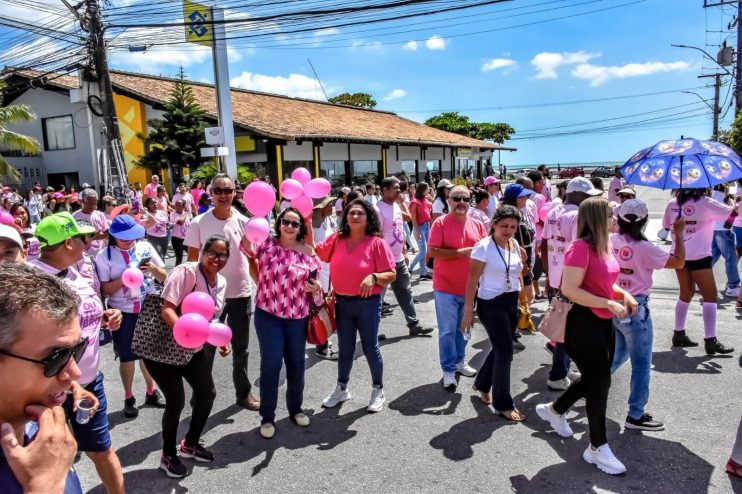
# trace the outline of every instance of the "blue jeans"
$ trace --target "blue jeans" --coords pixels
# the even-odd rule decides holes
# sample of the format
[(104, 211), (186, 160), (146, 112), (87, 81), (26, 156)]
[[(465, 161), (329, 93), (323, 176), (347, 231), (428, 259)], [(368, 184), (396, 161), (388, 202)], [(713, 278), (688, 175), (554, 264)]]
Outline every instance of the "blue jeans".
[(417, 241), (419, 250), (417, 254), (410, 264), (409, 269), (411, 273), (418, 262), (420, 265), (420, 275), (425, 275), (427, 272), (426, 260), (428, 239), (430, 231), (430, 223), (426, 222), (418, 226), (421, 235), (421, 239)]
[(566, 378), (570, 369), (571, 360), (563, 343), (556, 343), (552, 359), (552, 367), (549, 373), (548, 379), (552, 381), (557, 381)]
[(464, 361), (467, 343), (460, 329), (464, 309), (465, 297), (440, 291), (434, 290), (434, 298), (439, 337), (439, 356), (441, 367), (444, 372), (456, 372), (456, 366)]
[(632, 368), (630, 384), (629, 409), (628, 416), (634, 419), (639, 419), (644, 413), (649, 395), (650, 371), (652, 359), (653, 335), (653, 327), (648, 304), (648, 295), (634, 295), (640, 307), (638, 312), (632, 316), (629, 323), (622, 323), (614, 317), (613, 322), (615, 333), (615, 352), (611, 370), (612, 375), (624, 362), (630, 359)]
[(262, 423), (273, 423), (275, 419), (275, 412), (277, 405), (279, 381), (282, 362), (286, 364), (286, 403), (290, 417), (302, 412), (305, 371), (305, 355), (306, 337), (308, 318), (294, 319), (282, 318), (256, 307), (254, 318), (255, 328), (261, 354), (260, 371), (260, 408), (259, 412), (262, 418)]
[(736, 251), (736, 242), (735, 233), (731, 230), (715, 230), (712, 245), (712, 263), (714, 264), (718, 261), (719, 257), (724, 257), (728, 288), (736, 288), (740, 286), (740, 277), (738, 267), (738, 261)]
[(356, 345), (356, 334), (360, 336), (362, 348), (370, 369), (373, 387), (383, 388), (383, 361), (378, 341), (378, 330), (381, 317), (381, 296), (377, 294), (366, 298), (338, 295), (336, 301), (336, 312), (337, 334), (339, 351), (338, 366), (338, 383), (342, 389), (347, 388), (353, 364)]

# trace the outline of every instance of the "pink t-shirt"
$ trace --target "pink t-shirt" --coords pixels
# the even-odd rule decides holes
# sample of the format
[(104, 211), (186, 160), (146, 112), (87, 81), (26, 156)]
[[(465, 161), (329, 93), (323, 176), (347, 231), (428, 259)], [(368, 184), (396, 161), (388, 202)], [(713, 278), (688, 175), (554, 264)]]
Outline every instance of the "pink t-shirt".
[(218, 318), (221, 314), (225, 301), (226, 286), (227, 284), (226, 280), (221, 274), (217, 274), (217, 282), (215, 287), (210, 286), (204, 276), (200, 271), (198, 262), (186, 262), (174, 268), (169, 274), (164, 284), (161, 297), (179, 307), (186, 296), (192, 292), (197, 291), (207, 293), (214, 299), (216, 307), (214, 318)]
[[(533, 203), (534, 207), (535, 216), (533, 219), (535, 226), (536, 235), (536, 239), (540, 241), (543, 237), (543, 223), (539, 221), (538, 212), (547, 202), (547, 199), (543, 195), (538, 193), (535, 193), (531, 195), (529, 200)], [(527, 203), (526, 208), (530, 207), (529, 206), (527, 201)]]
[[(72, 214), (77, 221), (83, 221), (95, 228), (96, 232), (104, 232), (108, 230), (110, 226), (110, 221), (103, 212), (96, 210), (89, 214), (84, 213), (81, 209)], [(94, 256), (108, 244), (107, 240), (95, 240), (90, 243), (90, 247), (86, 251), (89, 255)]]
[[(682, 205), (682, 214), (685, 219), (684, 239), (686, 256), (686, 260), (696, 260), (711, 256), (711, 248), (714, 232), (714, 222), (720, 220), (728, 218), (733, 210), (732, 206), (726, 205), (704, 196), (697, 200), (689, 200)], [(672, 198), (667, 205), (662, 221), (663, 227), (671, 231), (673, 242), (671, 252), (674, 253), (675, 245), (672, 226), (678, 215), (679, 209), (676, 198)]]
[(555, 288), (559, 288), (561, 280), (564, 264), (564, 256), (570, 244), (574, 239), (576, 235), (576, 230), (578, 206), (571, 204), (564, 205), (559, 203), (548, 213), (543, 230), (543, 240), (547, 240), (549, 285)]
[(205, 192), (203, 189), (199, 188), (195, 188), (190, 191), (190, 193), (194, 201), (194, 204), (198, 205), (201, 197)]
[(625, 235), (615, 233), (610, 235), (610, 245), (621, 269), (616, 284), (633, 295), (649, 295), (653, 282), (652, 276), (654, 270), (662, 269), (669, 258), (670, 254), (651, 242), (647, 241), (636, 241)]
[(155, 199), (157, 198), (157, 188), (159, 184), (148, 183), (144, 190), (144, 196), (147, 197)]
[(400, 206), (396, 203), (388, 204), (383, 201), (378, 201), (374, 206), (379, 218), (384, 239), (390, 247), (395, 262), (399, 262), (403, 260), (403, 247), (405, 242), (404, 227), (404, 223), (402, 219), (402, 214)]
[[(597, 254), (596, 250), (583, 240), (578, 239), (571, 243), (565, 254), (564, 265), (586, 269), (581, 288), (594, 295), (613, 300), (615, 296), (613, 286), (618, 278), (619, 270), (619, 265), (609, 248), (607, 255), (601, 257)], [(594, 314), (601, 318), (609, 319), (614, 316), (610, 310), (602, 308), (591, 308)]]
[(491, 225), (490, 218), (487, 213), (479, 209), (473, 207), (468, 210), (468, 215), (473, 218), (480, 221), (483, 225), (485, 227), (485, 231), (489, 232)]
[(410, 209), (414, 204), (416, 208), (416, 221), (418, 225), (431, 221), (432, 206), (430, 202), (426, 196), (422, 201), (414, 198), (410, 201)]
[[(78, 364), (81, 374), (78, 380), (79, 384), (84, 385), (88, 384), (96, 378), (99, 368), (100, 355), (99, 334), (104, 308), (99, 295), (99, 291), (95, 287), (96, 280), (94, 270), (90, 277), (83, 276), (75, 267), (70, 266), (63, 282), (80, 298), (79, 313), (79, 320), (81, 328), (81, 337), (88, 337), (88, 346), (82, 358)], [(28, 263), (35, 266), (48, 274), (56, 276), (61, 271), (39, 260), (33, 260)]]
[(154, 225), (146, 230), (147, 235), (155, 237), (163, 237), (167, 236), (168, 215), (167, 212), (158, 209), (153, 213), (149, 213), (151, 217), (153, 217), (155, 221)]
[[(537, 226), (538, 220), (537, 209), (535, 203), (531, 199), (527, 199), (525, 207), (521, 209), (522, 216), (529, 225), (538, 233)], [(536, 239), (540, 238), (537, 233)]]
[[(172, 211), (169, 216), (170, 221), (173, 225), (172, 230), (172, 236), (178, 238), (184, 239), (186, 235), (191, 218), (190, 210), (184, 209), (182, 214), (176, 211)], [(178, 221), (182, 218), (184, 219), (183, 223), (179, 225)]]
[[(359, 295), (360, 284), (368, 274), (386, 272), (395, 269), (396, 264), (389, 246), (382, 238), (374, 236), (367, 236), (353, 251), (349, 251), (347, 238), (339, 237), (338, 233), (334, 234), (326, 240), (316, 245), (315, 250), (322, 261), (330, 263), (330, 277), (332, 285), (337, 293), (343, 295), (355, 296)], [(372, 294), (379, 294), (383, 289), (377, 283), (372, 290)]]
[[(437, 247), (445, 249), (459, 249), (473, 246), (488, 234), (480, 221), (467, 216), (463, 222), (458, 220), (455, 215), (448, 214), (438, 218), (433, 222), (428, 243), (429, 247)], [(469, 256), (448, 259), (440, 258), (435, 259), (433, 274), (433, 286), (434, 290), (461, 296), (465, 295), (469, 266)]]

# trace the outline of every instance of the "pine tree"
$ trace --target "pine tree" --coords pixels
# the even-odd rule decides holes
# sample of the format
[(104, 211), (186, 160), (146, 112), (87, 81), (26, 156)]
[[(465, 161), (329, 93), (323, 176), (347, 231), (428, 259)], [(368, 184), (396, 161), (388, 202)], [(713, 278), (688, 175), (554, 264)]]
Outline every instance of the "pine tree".
[(200, 148), (207, 146), (204, 139), (205, 113), (196, 100), (192, 88), (188, 83), (182, 66), (179, 72), (178, 79), (168, 101), (165, 105), (165, 112), (161, 119), (154, 119), (147, 121), (151, 129), (148, 135), (137, 134), (139, 138), (145, 140), (149, 145), (145, 154), (137, 161), (136, 165), (151, 170), (155, 173), (159, 173), (161, 169), (171, 170), (173, 174), (173, 182), (182, 181), (182, 170), (185, 166), (194, 171), (203, 161), (200, 155)]

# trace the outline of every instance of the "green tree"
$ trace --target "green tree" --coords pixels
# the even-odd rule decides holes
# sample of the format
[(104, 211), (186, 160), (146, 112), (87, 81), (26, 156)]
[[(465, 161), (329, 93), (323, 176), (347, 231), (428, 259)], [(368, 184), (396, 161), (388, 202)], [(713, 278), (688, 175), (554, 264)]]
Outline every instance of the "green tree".
[(374, 109), (377, 105), (377, 103), (370, 94), (361, 92), (355, 93), (343, 93), (328, 99), (330, 103), (352, 106), (369, 109)]
[[(20, 173), (4, 159), (2, 155), (4, 151), (19, 151), (24, 153), (33, 154), (40, 152), (40, 145), (38, 141), (32, 137), (26, 136), (8, 129), (8, 125), (24, 122), (33, 121), (36, 117), (32, 110), (26, 105), (10, 105), (8, 106), (0, 105), (0, 177), (6, 178), (16, 182), (20, 180)], [(0, 81), (0, 102), (3, 98), (2, 91), (6, 85), (4, 81)]]
[(728, 145), (738, 154), (742, 153), (742, 111), (736, 117), (730, 129), (720, 131), (718, 138), (719, 141)]
[(187, 167), (195, 170), (203, 161), (200, 155), (200, 148), (205, 147), (204, 129), (206, 125), (205, 118), (205, 113), (196, 100), (192, 88), (188, 83), (182, 67), (179, 72), (178, 79), (168, 101), (165, 105), (165, 112), (161, 119), (154, 119), (147, 121), (152, 130), (146, 135), (140, 134), (136, 136), (150, 144), (147, 151), (135, 164), (157, 173), (162, 169), (172, 170), (174, 182), (182, 177), (182, 168)]
[(482, 140), (490, 140), (500, 144), (511, 138), (515, 131), (513, 127), (506, 123), (472, 122), (466, 115), (461, 115), (457, 112), (445, 112), (438, 115), (434, 116), (425, 121), (425, 125), (458, 134)]
[(515, 129), (510, 125), (506, 123), (489, 123), (486, 122), (482, 123), (475, 123), (475, 134), (472, 136), (481, 140), (491, 140), (499, 144), (503, 144), (507, 140), (515, 133)]
[[(217, 169), (212, 160), (211, 161), (202, 165), (195, 171), (190, 174), (191, 181), (199, 179), (209, 183), (217, 173)], [(248, 165), (242, 164), (238, 164), (237, 169), (237, 180), (241, 183), (251, 183), (256, 176), (249, 168)]]

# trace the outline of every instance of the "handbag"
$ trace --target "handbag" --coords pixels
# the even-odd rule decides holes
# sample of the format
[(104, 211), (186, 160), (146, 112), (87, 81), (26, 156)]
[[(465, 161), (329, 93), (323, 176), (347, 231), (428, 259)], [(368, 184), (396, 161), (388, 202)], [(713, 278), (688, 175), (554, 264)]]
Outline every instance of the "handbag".
[[(552, 299), (549, 306), (542, 319), (538, 328), (540, 332), (550, 339), (558, 343), (564, 343), (566, 327), (567, 315), (573, 307), (574, 303), (564, 296), (560, 289)], [(589, 263), (589, 250), (588, 252), (588, 265)]]
[(331, 290), (324, 298), (323, 302), (320, 306), (316, 306), (310, 313), (307, 331), (307, 343), (315, 345), (324, 345), (336, 330), (335, 306), (336, 298), (334, 290)]

